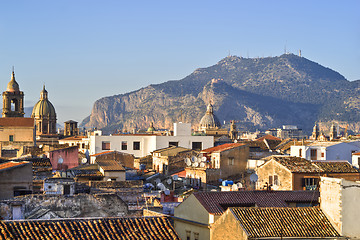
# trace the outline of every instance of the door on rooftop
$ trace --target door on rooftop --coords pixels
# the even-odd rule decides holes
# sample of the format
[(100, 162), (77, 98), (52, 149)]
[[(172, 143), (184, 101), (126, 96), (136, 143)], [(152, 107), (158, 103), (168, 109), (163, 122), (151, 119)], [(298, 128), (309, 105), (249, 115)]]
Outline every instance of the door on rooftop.
[(63, 192), (64, 195), (70, 195), (70, 185), (64, 185), (63, 188), (64, 189)]

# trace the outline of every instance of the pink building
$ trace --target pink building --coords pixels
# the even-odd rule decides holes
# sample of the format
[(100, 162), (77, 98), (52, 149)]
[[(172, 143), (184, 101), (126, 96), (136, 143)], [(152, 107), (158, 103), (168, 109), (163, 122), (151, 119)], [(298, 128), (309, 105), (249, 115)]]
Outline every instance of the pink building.
[(50, 151), (48, 153), (48, 157), (50, 160), (52, 165), (52, 169), (55, 170), (66, 170), (70, 168), (76, 167), (79, 165), (78, 154), (78, 148), (77, 146), (74, 146), (66, 148)]

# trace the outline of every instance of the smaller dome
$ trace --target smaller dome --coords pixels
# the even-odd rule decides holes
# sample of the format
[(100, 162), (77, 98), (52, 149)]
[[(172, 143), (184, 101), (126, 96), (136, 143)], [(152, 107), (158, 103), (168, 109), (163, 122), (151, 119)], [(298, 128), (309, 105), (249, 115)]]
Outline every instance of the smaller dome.
[(44, 85), (42, 92), (41, 90), (40, 99), (35, 105), (32, 112), (32, 117), (36, 117), (45, 116), (51, 118), (56, 118), (56, 114), (55, 109), (51, 102), (48, 99), (47, 94), (47, 90), (46, 92), (45, 87)]
[(16, 82), (15, 77), (14, 71), (13, 70), (10, 82), (8, 83), (6, 91), (11, 92), (18, 92), (20, 91), (19, 84)]
[(152, 132), (156, 131), (156, 130), (153, 125), (153, 121), (150, 126), (147, 130), (147, 132)]
[(200, 129), (216, 128), (220, 128), (221, 126), (220, 122), (217, 117), (213, 114), (213, 107), (211, 103), (209, 103), (207, 107), (207, 109), (206, 113), (202, 118), (200, 122)]

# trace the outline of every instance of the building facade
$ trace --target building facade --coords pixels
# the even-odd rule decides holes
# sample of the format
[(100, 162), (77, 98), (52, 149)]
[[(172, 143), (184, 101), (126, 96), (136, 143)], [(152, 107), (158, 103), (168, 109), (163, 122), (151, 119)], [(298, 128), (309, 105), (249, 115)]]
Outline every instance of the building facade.
[[(148, 134), (123, 134), (119, 135), (112, 135), (108, 136), (100, 135), (94, 135), (90, 136), (90, 153), (91, 155), (110, 150), (114, 150), (131, 154), (138, 158), (147, 156), (152, 154), (150, 153), (158, 149), (165, 148), (171, 146), (177, 146), (191, 149), (199, 151), (213, 146), (214, 142), (214, 136), (199, 136), (185, 135), (163, 136)], [(178, 133), (187, 132), (189, 131), (182, 131), (180, 130), (182, 123), (175, 123)]]

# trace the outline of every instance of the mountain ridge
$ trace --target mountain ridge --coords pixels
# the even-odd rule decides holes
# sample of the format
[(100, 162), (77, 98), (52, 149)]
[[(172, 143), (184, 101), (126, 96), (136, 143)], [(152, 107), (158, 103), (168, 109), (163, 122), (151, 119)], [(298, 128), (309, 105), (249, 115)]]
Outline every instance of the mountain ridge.
[[(181, 80), (173, 80), (158, 84), (153, 84), (132, 92), (110, 96), (99, 99), (95, 102), (91, 115), (82, 121), (82, 126), (102, 128), (106, 131), (123, 130), (130, 130), (134, 128), (147, 128), (153, 121), (156, 128), (171, 128), (173, 122), (183, 119), (192, 123), (195, 128), (206, 109), (206, 105), (211, 97), (217, 99), (214, 103), (215, 112), (222, 121), (237, 120), (250, 128), (257, 128), (264, 129), (272, 127), (277, 127), (282, 124), (296, 124), (305, 129), (311, 129), (315, 121), (322, 121), (326, 122), (334, 120), (340, 122), (351, 123), (353, 130), (359, 130), (359, 125), (354, 123), (360, 116), (360, 100), (358, 96), (360, 91), (360, 81), (350, 82), (339, 73), (310, 60), (291, 54), (285, 54), (276, 57), (258, 58), (245, 58), (234, 56), (229, 56), (222, 59), (217, 63), (209, 67), (199, 68)], [(257, 117), (250, 118), (250, 108)], [(244, 112), (234, 115), (239, 109)], [(242, 98), (237, 95), (247, 96)], [(268, 105), (270, 101), (274, 105)], [(297, 109), (301, 109), (300, 113)]]

